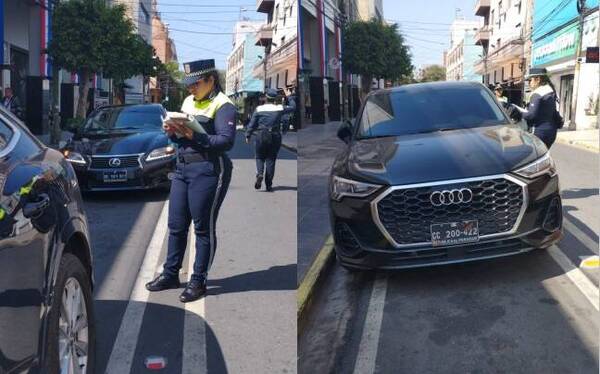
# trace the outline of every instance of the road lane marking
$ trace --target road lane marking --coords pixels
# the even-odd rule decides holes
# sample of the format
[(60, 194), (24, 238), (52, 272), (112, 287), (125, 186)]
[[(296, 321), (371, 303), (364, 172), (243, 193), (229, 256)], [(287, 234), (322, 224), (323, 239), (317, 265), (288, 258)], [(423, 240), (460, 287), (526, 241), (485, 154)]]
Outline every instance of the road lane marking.
[(582, 257), (582, 260), (579, 267), (581, 268), (592, 269), (598, 268), (600, 265), (600, 260), (599, 256), (591, 256), (587, 257)]
[(366, 317), (360, 342), (358, 353), (353, 372), (356, 374), (370, 374), (375, 372), (378, 347), (380, 338), (380, 334), (384, 311), (384, 307), (387, 289), (387, 276), (382, 274), (377, 274), (371, 293)]
[[(182, 374), (203, 374), (207, 373), (207, 359), (206, 336), (205, 313), (205, 296), (202, 299), (185, 304), (184, 331), (182, 357)], [(192, 229), (191, 239), (187, 250), (189, 255), (188, 258), (188, 280), (193, 273), (193, 267), (195, 256), (195, 236)]]
[(567, 218), (563, 218), (563, 225), (565, 229), (571, 233), (574, 237), (595, 254), (599, 253), (599, 244), (600, 243), (596, 242), (569, 220)]
[(149, 291), (146, 290), (145, 284), (154, 278), (162, 247), (165, 238), (167, 234), (168, 210), (169, 201), (166, 201), (157, 222), (156, 228), (147, 249), (126, 309), (120, 325), (119, 329), (106, 369), (105, 373), (111, 374), (118, 373), (128, 373), (131, 371), (133, 360), (147, 302), (149, 298)]
[(565, 272), (568, 277), (595, 308), (596, 310), (600, 310), (600, 295), (599, 290), (581, 270), (571, 262), (567, 256), (555, 245), (554, 245), (547, 249), (551, 256)]

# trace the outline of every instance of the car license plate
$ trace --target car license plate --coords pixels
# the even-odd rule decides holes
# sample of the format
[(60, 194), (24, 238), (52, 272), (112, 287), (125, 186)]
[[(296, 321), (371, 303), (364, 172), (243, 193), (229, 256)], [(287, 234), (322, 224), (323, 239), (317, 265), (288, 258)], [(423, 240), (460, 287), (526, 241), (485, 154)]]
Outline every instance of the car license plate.
[(431, 225), (431, 230), (432, 246), (442, 246), (455, 245), (474, 242), (479, 240), (478, 220), (468, 220), (466, 221), (457, 222), (434, 224)]
[(103, 172), (103, 181), (106, 183), (124, 182), (127, 181), (127, 170), (115, 170), (111, 171), (107, 171)]

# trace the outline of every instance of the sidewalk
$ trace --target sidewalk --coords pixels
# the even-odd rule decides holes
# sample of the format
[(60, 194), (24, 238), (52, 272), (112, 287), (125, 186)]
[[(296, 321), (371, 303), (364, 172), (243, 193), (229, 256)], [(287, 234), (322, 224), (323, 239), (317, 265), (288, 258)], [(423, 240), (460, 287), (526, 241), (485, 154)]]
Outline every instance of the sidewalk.
[(298, 283), (302, 282), (310, 266), (330, 234), (328, 204), (328, 179), (333, 160), (341, 150), (344, 144), (337, 137), (337, 131), (341, 122), (329, 122), (331, 123), (308, 125), (299, 131), (297, 137), (299, 149), (298, 158), (298, 232), (300, 233), (298, 243)]
[(296, 131), (288, 131), (287, 133), (283, 135), (282, 141), (282, 145), (283, 147), (288, 149), (289, 150), (297, 153), (297, 146), (298, 132)]
[(588, 130), (575, 130), (577, 131), (560, 130), (557, 135), (557, 142), (570, 145), (581, 148), (598, 153), (600, 153), (600, 131), (597, 129), (592, 129)]

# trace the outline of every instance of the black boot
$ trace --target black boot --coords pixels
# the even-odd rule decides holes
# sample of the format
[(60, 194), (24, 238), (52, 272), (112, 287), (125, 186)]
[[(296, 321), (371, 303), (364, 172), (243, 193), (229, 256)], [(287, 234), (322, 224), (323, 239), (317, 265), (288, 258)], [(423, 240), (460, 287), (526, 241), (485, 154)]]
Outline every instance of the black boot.
[(184, 303), (193, 301), (197, 300), (201, 298), (206, 294), (207, 290), (205, 281), (197, 280), (190, 280), (184, 290), (180, 296), (180, 301)]
[(159, 276), (152, 281), (146, 284), (146, 289), (152, 292), (161, 291), (163, 290), (179, 288), (180, 284), (178, 277), (169, 276), (164, 274), (160, 274)]
[(256, 181), (254, 187), (255, 189), (259, 190), (261, 188), (262, 184), (263, 176), (261, 175), (257, 175), (256, 177)]

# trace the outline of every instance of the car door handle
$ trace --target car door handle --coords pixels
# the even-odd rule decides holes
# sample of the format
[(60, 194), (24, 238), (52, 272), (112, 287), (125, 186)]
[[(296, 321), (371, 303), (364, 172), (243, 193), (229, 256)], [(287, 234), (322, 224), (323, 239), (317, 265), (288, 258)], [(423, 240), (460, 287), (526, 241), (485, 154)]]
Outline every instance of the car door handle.
[(29, 202), (24, 206), (23, 211), (23, 215), (27, 218), (38, 218), (50, 204), (50, 197), (46, 194), (43, 193), (38, 195), (39, 199), (33, 202)]

